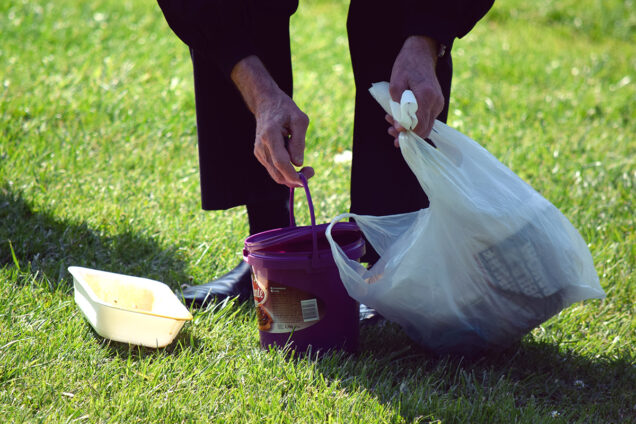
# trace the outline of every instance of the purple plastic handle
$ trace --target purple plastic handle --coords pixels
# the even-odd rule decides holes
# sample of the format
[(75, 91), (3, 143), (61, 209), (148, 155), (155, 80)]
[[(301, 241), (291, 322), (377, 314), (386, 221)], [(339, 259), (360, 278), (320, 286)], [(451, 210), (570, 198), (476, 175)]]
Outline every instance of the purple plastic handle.
[[(307, 200), (310, 213), (312, 229), (313, 254), (313, 258), (317, 259), (318, 253), (318, 247), (316, 229), (316, 225), (314, 209), (312, 198), (309, 190), (307, 178), (301, 172), (297, 172), (300, 178), (304, 188)], [(290, 219), (290, 227), (295, 227), (294, 204), (294, 194), (295, 188), (291, 186), (290, 191), (289, 201)]]

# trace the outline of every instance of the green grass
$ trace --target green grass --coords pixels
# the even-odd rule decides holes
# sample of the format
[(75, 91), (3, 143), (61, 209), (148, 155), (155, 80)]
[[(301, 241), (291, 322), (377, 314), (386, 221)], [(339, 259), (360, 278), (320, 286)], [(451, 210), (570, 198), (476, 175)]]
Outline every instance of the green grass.
[[(205, 212), (200, 210), (191, 66), (187, 50), (171, 32), (154, 2), (20, 0), (0, 4), (0, 343), (0, 422), (145, 422), (530, 423), (632, 423), (636, 414), (635, 325), (633, 312), (636, 241), (634, 226), (636, 135), (636, 18), (633, 1), (500, 1), (470, 35), (454, 45), (455, 74), (449, 123), (477, 140), (557, 206), (572, 221), (589, 244), (607, 299), (575, 304), (536, 329), (507, 351), (473, 361), (431, 357), (393, 326), (363, 328), (359, 355), (331, 354), (319, 360), (288, 358), (280, 352), (260, 350), (254, 312), (249, 306), (230, 304), (198, 312), (168, 349), (153, 350), (109, 342), (94, 333), (73, 301), (68, 265), (79, 265), (157, 279), (175, 287), (184, 282), (205, 282), (237, 263), (247, 229), (245, 211)], [(292, 22), (297, 102), (311, 117), (306, 161), (318, 171), (310, 185), (321, 223), (348, 209), (349, 164), (333, 164), (334, 155), (350, 148), (354, 95), (344, 27), (346, 1), (304, 1)], [(295, 205), (301, 222), (309, 222), (305, 205), (300, 195)]]

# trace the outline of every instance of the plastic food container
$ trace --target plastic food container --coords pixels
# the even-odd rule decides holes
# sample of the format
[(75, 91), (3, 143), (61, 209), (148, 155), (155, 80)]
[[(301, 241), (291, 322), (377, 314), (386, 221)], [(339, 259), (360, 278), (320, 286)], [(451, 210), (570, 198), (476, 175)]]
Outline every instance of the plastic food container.
[(192, 316), (167, 285), (153, 280), (74, 266), (68, 268), (74, 279), (75, 301), (91, 325), (100, 336), (116, 341), (155, 348), (164, 347), (172, 342), (186, 321), (191, 320)]

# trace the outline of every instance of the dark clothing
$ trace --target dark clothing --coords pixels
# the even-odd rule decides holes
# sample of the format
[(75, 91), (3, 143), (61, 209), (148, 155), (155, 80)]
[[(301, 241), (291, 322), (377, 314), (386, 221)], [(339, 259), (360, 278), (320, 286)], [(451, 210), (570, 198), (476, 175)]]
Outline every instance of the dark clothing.
[(244, 57), (254, 54), (260, 58), (281, 89), (291, 96), (293, 88), (289, 33), (289, 17), (296, 9), (297, 1), (276, 2), (272, 1), (212, 1), (160, 0), (159, 2), (168, 22), (177, 35), (189, 45), (194, 71), (194, 77), (202, 205), (205, 210), (227, 209), (239, 205), (257, 204), (272, 200), (285, 205), (290, 189), (276, 183), (254, 156), (255, 120), (229, 76), (235, 63)]
[[(292, 96), (292, 77), (289, 44), (289, 17), (297, 8), (298, 0), (158, 0), (171, 29), (190, 47), (194, 72), (202, 198), (203, 209), (224, 209), (238, 205), (286, 198), (288, 189), (275, 183), (253, 154), (255, 121), (229, 77), (233, 66), (241, 59), (253, 54), (258, 56), (282, 89)], [(445, 121), (448, 109), (452, 71), (450, 49), (455, 38), (465, 35), (492, 5), (493, 0), (418, 1), (414, 0), (351, 0), (347, 26), (356, 90), (351, 191), (351, 211), (355, 213), (381, 215), (413, 211), (428, 206), (428, 200), (388, 134), (383, 111), (367, 91), (372, 82), (389, 81), (393, 63), (405, 39), (411, 35), (426, 35), (447, 46), (447, 53), (438, 60), (437, 74), (445, 99), (445, 109), (438, 118)]]
[[(389, 81), (393, 64), (407, 36), (401, 31), (379, 31), (389, 23), (399, 21), (394, 8), (369, 7), (369, 0), (352, 0), (350, 4), (347, 26), (351, 58), (356, 88), (351, 183), (351, 212), (360, 214), (377, 215), (386, 215), (413, 211), (428, 207), (428, 200), (415, 176), (406, 163), (399, 149), (394, 148), (391, 136), (387, 134), (388, 125), (384, 118), (385, 113), (368, 91), (373, 83), (381, 81)], [(452, 71), (450, 51), (439, 59), (436, 72), (445, 100), (444, 109), (437, 119), (445, 122), (447, 117)]]

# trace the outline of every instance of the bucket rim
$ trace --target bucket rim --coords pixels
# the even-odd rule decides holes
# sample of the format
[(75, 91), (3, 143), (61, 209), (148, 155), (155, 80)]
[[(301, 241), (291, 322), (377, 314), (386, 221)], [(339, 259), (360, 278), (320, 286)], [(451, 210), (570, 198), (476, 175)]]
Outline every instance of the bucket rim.
[[(315, 232), (317, 236), (323, 236), (329, 223), (313, 226), (297, 226), (287, 227), (269, 230), (249, 236), (245, 241), (244, 245), (245, 249), (248, 253), (255, 253), (279, 244), (287, 243), (310, 236)], [(335, 224), (332, 230), (332, 234), (357, 233), (362, 239), (362, 233), (359, 227), (355, 223), (341, 222)]]
[[(249, 252), (244, 249), (243, 256), (243, 260), (253, 267), (267, 269), (304, 269), (308, 271), (314, 269), (320, 269), (336, 267), (335, 260), (333, 256), (331, 248), (327, 248), (316, 251), (308, 250), (287, 252), (265, 251), (260, 250)], [(366, 246), (364, 239), (360, 237), (340, 247), (349, 259), (358, 260), (365, 254)]]

